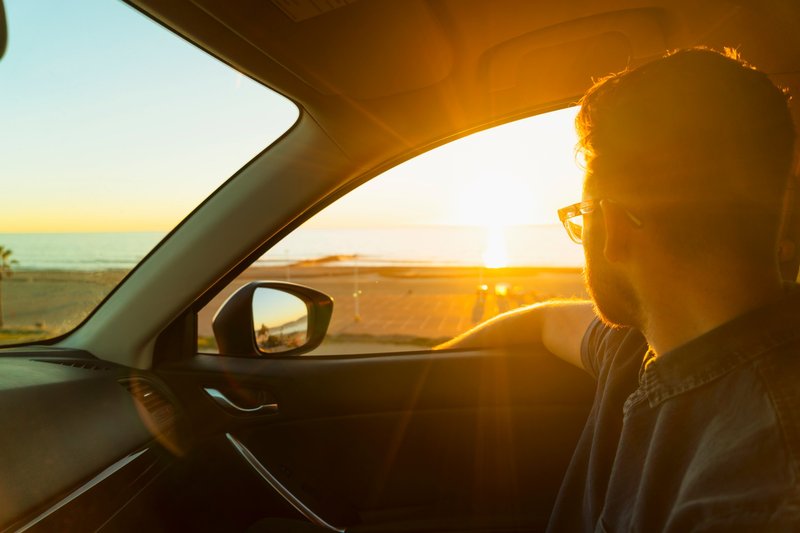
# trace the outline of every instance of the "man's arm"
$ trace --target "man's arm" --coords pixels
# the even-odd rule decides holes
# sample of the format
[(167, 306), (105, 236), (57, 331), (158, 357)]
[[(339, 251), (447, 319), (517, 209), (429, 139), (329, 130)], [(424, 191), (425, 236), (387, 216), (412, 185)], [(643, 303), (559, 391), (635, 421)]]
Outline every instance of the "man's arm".
[(595, 315), (592, 302), (581, 300), (566, 300), (546, 302), (518, 309), (498, 316), (435, 348), (438, 349), (458, 348), (463, 349), (513, 346), (531, 344), (542, 344), (546, 349), (565, 361), (583, 369), (580, 350), (584, 334)]

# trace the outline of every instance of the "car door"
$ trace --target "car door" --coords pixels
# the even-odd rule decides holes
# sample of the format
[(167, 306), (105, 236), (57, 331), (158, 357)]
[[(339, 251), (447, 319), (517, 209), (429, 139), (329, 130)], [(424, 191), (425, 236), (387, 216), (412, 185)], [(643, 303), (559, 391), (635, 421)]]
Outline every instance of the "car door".
[[(539, 344), (490, 346), (472, 350), (437, 350), (434, 345), (502, 312), (556, 296), (585, 297), (579, 265), (537, 266), (524, 246), (544, 246), (555, 231), (570, 246), (560, 227), (509, 229), (503, 243), (521, 247), (517, 265), (491, 268), (494, 233), (483, 228), (412, 226), (346, 228), (327, 227), (324, 221), (346, 216), (366, 221), (376, 211), (389, 220), (401, 209), (384, 202), (402, 203), (419, 184), (398, 168), (340, 199), (250, 265), (220, 281), (164, 332), (157, 346), (155, 371), (180, 400), (199, 448), (185, 460), (197, 462), (192, 455), (226, 465), (226, 486), (248, 482), (247, 493), (262, 495), (248, 505), (240, 500), (241, 491), (213, 491), (227, 509), (237, 509), (235, 519), (203, 505), (193, 513), (205, 526), (217, 520), (242, 527), (267, 516), (291, 516), (293, 507), (309, 521), (334, 530), (446, 530), (537, 531), (543, 529), (593, 398), (593, 382), (584, 372), (556, 359)], [(220, 305), (230, 306), (237, 290), (257, 280), (316, 289), (333, 297), (333, 316), (322, 346), (302, 355), (263, 352), (250, 358), (233, 344), (219, 342)], [(441, 264), (433, 254), (469, 254), (459, 242), (474, 242), (480, 265), (467, 255), (454, 264)], [(461, 158), (454, 150), (477, 149), (466, 139), (460, 146), (447, 146), (429, 158)], [(405, 164), (428, 178), (437, 164), (411, 161)], [(247, 319), (243, 329), (249, 342), (258, 326)], [(218, 472), (201, 483), (219, 486)], [(411, 262), (398, 259), (398, 254), (417, 254)], [(424, 182), (430, 196), (439, 185)], [(185, 469), (195, 476), (202, 468)], [(568, 109), (561, 120), (572, 120)], [(559, 261), (555, 248), (550, 260)], [(417, 220), (424, 210), (413, 210)]]
[[(491, 529), (540, 530), (544, 524), (591, 403), (593, 386), (585, 375), (534, 346), (503, 350), (337, 356), (314, 359), (295, 358), (258, 360), (198, 354), (188, 359), (160, 365), (157, 372), (181, 400), (197, 439), (229, 446), (268, 485), (311, 520), (337, 528), (407, 523), (409, 529), (437, 530), (445, 525), (464, 529), (489, 524)], [(207, 391), (215, 389), (241, 408), (224, 408)], [(269, 403), (276, 407), (267, 413), (248, 413), (244, 410)], [(255, 519), (269, 507), (252, 510), (247, 515)]]

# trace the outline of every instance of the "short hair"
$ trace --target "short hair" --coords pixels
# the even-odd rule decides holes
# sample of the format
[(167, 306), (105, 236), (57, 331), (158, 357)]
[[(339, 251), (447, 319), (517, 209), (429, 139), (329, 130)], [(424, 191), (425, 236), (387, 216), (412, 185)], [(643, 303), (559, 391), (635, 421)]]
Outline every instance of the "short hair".
[(587, 166), (586, 191), (590, 194), (631, 202), (631, 210), (641, 209), (642, 219), (650, 213), (664, 242), (682, 254), (724, 247), (739, 254), (775, 254), (783, 196), (792, 170), (795, 132), (788, 106), (789, 94), (774, 85), (767, 75), (741, 60), (735, 51), (720, 52), (704, 48), (683, 49), (641, 66), (599, 80), (584, 96), (576, 120), (580, 149)]

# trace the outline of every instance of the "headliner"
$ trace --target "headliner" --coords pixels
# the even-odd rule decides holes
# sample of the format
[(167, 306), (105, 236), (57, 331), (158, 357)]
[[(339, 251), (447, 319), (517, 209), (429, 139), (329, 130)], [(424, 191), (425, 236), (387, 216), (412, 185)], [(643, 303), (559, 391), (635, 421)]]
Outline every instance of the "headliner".
[(751, 62), (797, 93), (800, 85), (800, 8), (795, 2), (776, 0), (762, 2), (631, 0), (552, 2), (544, 0), (508, 0), (489, 2), (482, 0), (339, 0), (336, 7), (322, 13), (311, 0), (133, 0), (140, 9), (234, 67), (295, 101), (321, 125), (346, 154), (355, 160), (381, 162), (399, 154), (496, 123), (560, 107), (577, 100), (594, 79), (661, 55), (665, 50), (696, 45), (736, 47)]

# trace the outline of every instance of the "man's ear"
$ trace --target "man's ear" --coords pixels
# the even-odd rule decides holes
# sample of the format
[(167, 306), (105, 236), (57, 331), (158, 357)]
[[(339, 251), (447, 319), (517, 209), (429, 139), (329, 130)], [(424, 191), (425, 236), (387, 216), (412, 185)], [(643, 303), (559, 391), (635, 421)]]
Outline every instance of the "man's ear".
[(606, 259), (610, 262), (618, 262), (626, 259), (629, 251), (631, 234), (633, 227), (623, 208), (613, 202), (603, 200), (601, 203), (601, 212), (603, 217), (605, 228), (605, 241), (604, 254)]

